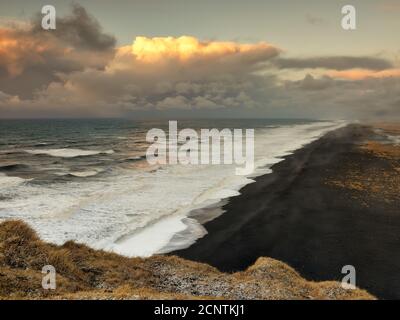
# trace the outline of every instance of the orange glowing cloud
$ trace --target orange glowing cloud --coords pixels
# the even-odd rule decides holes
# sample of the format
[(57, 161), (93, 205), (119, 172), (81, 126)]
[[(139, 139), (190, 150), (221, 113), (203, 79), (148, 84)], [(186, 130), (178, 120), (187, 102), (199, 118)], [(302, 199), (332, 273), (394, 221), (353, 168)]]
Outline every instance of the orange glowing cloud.
[(400, 77), (400, 69), (389, 69), (380, 71), (376, 71), (363, 69), (350, 69), (352, 70), (336, 71), (332, 71), (328, 72), (328, 76), (334, 78), (350, 80), (364, 80), (369, 78), (378, 79), (376, 78), (381, 78)]
[(280, 51), (268, 43), (262, 42), (255, 44), (242, 44), (234, 42), (204, 41), (199, 41), (197, 38), (189, 36), (182, 36), (177, 38), (173, 37), (156, 37), (152, 38), (142, 37), (137, 37), (131, 46), (127, 46), (119, 48), (119, 54), (123, 55), (130, 53), (135, 56), (136, 60), (146, 63), (153, 63), (173, 59), (178, 60), (183, 62), (194, 59), (200, 59), (215, 58), (232, 55), (261, 54), (269, 53), (272, 56), (278, 54)]
[(27, 64), (38, 63), (43, 63), (45, 62), (41, 54), (49, 50), (49, 44), (44, 41), (38, 41), (38, 39), (34, 39), (9, 29), (0, 29), (0, 67), (4, 67), (6, 69), (10, 76), (16, 76), (22, 73)]

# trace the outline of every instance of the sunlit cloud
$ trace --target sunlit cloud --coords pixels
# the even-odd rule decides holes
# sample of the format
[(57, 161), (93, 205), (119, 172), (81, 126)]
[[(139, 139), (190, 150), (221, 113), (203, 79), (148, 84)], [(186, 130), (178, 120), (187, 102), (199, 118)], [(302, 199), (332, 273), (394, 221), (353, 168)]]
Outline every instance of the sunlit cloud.
[(383, 78), (400, 77), (400, 69), (390, 69), (379, 71), (360, 69), (350, 69), (352, 70), (338, 71), (330, 71), (326, 74), (333, 78), (341, 79), (354, 80), (362, 80), (372, 78), (376, 79)]
[(377, 70), (385, 70), (393, 67), (392, 63), (386, 59), (382, 58), (363, 56), (327, 56), (323, 57), (294, 58), (279, 58), (274, 60), (274, 64), (281, 69), (314, 69), (319, 68), (324, 69), (343, 70), (347, 70), (356, 68), (360, 69)]
[(256, 60), (258, 55), (265, 58), (265, 55), (277, 55), (279, 51), (276, 47), (264, 42), (253, 44), (243, 44), (232, 42), (208, 41), (199, 41), (199, 39), (190, 36), (172, 37), (159, 37), (149, 38), (141, 36), (136, 38), (131, 47), (131, 52), (137, 60), (150, 63), (171, 59), (176, 59), (182, 61), (187, 61), (193, 59), (213, 59), (221, 57), (226, 57), (236, 55), (240, 55), (244, 57), (254, 57)]

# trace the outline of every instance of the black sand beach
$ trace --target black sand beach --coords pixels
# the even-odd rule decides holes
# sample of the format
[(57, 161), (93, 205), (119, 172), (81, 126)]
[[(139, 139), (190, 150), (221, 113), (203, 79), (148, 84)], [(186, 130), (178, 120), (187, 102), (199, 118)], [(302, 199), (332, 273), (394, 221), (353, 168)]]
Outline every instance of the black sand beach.
[[(392, 160), (363, 151), (359, 146), (361, 142), (377, 138), (369, 126), (352, 125), (330, 133), (289, 156), (283, 161), (273, 166), (273, 173), (258, 177), (255, 183), (245, 186), (241, 191), (241, 195), (233, 198), (223, 207), (227, 212), (204, 226), (209, 233), (189, 248), (172, 253), (188, 259), (207, 263), (223, 271), (244, 270), (262, 256), (274, 258), (287, 263), (300, 272), (307, 280), (341, 280), (344, 276), (341, 272), (343, 265), (353, 265), (357, 272), (357, 286), (367, 290), (379, 298), (400, 298), (400, 203), (398, 194), (389, 193), (390, 187), (399, 188), (395, 181), (393, 185), (386, 184), (385, 175), (390, 178), (398, 178), (399, 159)], [(384, 184), (381, 189), (374, 184)]]

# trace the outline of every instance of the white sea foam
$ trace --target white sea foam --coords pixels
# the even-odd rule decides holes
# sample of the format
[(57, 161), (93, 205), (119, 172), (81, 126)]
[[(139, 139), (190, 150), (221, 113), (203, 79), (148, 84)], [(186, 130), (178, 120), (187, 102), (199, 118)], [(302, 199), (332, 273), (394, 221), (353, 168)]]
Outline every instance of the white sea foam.
[[(238, 195), (242, 186), (253, 182), (253, 177), (271, 172), (270, 167), (297, 149), (315, 140), (327, 132), (345, 125), (345, 123), (322, 122), (300, 125), (283, 126), (261, 129), (257, 129), (255, 139), (255, 156), (256, 170), (250, 177), (235, 176), (235, 165), (203, 165), (199, 166), (183, 165), (167, 165), (156, 171), (121, 169), (99, 181), (87, 179), (52, 185), (41, 185), (18, 183), (13, 186), (13, 190), (18, 196), (0, 202), (0, 218), (18, 218), (23, 219), (32, 225), (44, 240), (60, 244), (68, 240), (73, 240), (87, 244), (95, 248), (100, 248), (131, 256), (146, 256), (156, 253), (166, 252), (187, 246), (206, 233), (203, 227), (188, 215), (193, 210), (212, 205), (224, 198)], [(82, 155), (83, 150), (67, 151), (56, 151), (57, 156), (64, 155)], [(54, 155), (54, 149), (50, 151)]]
[(111, 154), (115, 152), (112, 150), (101, 151), (93, 150), (85, 150), (69, 148), (62, 148), (60, 149), (41, 149), (25, 150), (27, 153), (35, 155), (47, 155), (55, 157), (68, 158), (72, 158), (82, 156), (89, 156), (101, 154)]
[(111, 250), (117, 253), (134, 256), (140, 256), (144, 257), (149, 256), (161, 250), (160, 243), (169, 243), (174, 234), (184, 231), (188, 227), (184, 224), (183, 220), (186, 216), (168, 216), (165, 218), (160, 220), (158, 223), (152, 224), (136, 232), (134, 236), (124, 238), (120, 241), (117, 241), (106, 246), (105, 249)]
[(85, 171), (72, 171), (68, 174), (77, 177), (89, 177), (94, 176), (101, 172), (101, 170), (89, 170)]
[(400, 136), (398, 135), (391, 135), (387, 134), (387, 136), (390, 142), (396, 145), (400, 145)]
[(0, 191), (4, 191), (8, 189), (10, 189), (24, 183), (25, 182), (29, 181), (29, 179), (25, 179), (18, 177), (14, 177), (8, 176), (2, 173), (0, 173)]

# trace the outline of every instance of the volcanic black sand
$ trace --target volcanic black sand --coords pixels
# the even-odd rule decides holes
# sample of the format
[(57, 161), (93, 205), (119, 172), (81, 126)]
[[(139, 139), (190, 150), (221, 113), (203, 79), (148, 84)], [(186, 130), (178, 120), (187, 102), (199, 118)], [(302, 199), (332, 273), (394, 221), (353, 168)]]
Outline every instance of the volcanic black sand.
[(273, 173), (258, 177), (255, 182), (244, 187), (241, 191), (241, 195), (233, 198), (224, 207), (225, 213), (216, 219), (206, 223), (207, 235), (188, 248), (172, 253), (185, 258), (210, 264), (223, 271), (233, 271), (242, 270), (254, 263), (257, 258), (263, 256), (274, 258), (287, 263), (293, 267), (309, 280), (341, 280), (344, 276), (341, 272), (344, 265), (353, 265), (356, 269), (357, 286), (367, 290), (380, 298), (400, 298), (400, 204), (398, 192), (394, 195), (389, 192), (391, 187), (398, 188), (398, 180), (391, 181), (392, 185), (384, 177), (399, 177), (400, 162), (398, 158), (390, 159), (366, 152), (359, 147), (365, 141), (379, 138), (369, 126), (351, 125), (328, 134), (294, 153), (272, 167)]

